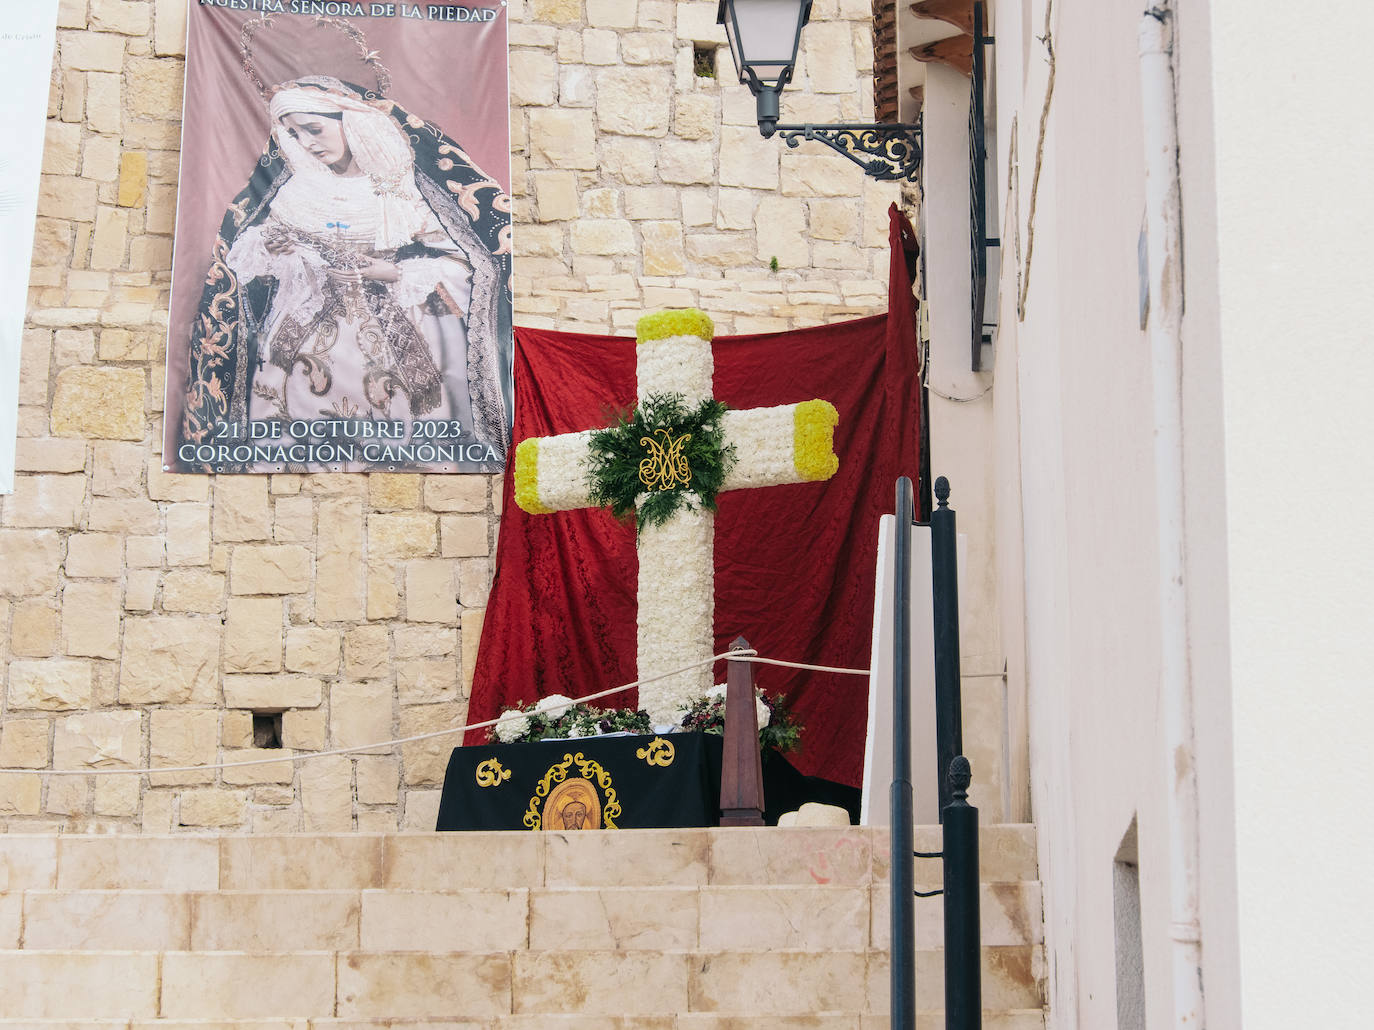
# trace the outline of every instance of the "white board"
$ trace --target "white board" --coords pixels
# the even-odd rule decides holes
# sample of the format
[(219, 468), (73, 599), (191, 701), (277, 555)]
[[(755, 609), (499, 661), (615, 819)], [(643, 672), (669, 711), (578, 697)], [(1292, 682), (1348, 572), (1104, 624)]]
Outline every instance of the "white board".
[[(910, 583), (910, 611), (911, 773), (915, 824), (931, 825), (939, 822), (938, 775), (933, 638), (933, 600), (930, 527), (917, 525), (912, 528)], [(865, 826), (890, 824), (890, 790), (893, 760), (892, 703), (895, 590), (895, 515), (883, 515), (880, 520), (866, 739), (860, 823)], [(957, 543), (960, 589), (962, 594), (963, 568), (966, 562), (966, 537), (960, 533)]]
[(57, 16), (58, 0), (28, 0), (0, 4), (0, 125), (5, 126), (5, 140), (0, 153), (0, 249), (0, 493), (13, 493), (19, 370), (35, 224)]

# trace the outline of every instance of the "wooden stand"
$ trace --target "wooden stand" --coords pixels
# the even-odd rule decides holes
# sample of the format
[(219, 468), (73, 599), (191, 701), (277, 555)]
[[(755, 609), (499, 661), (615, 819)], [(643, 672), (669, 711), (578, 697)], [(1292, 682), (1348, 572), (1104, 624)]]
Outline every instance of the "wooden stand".
[[(762, 826), (764, 805), (760, 743), (751, 663), (732, 659), (728, 664), (726, 704), (720, 793), (721, 826)], [(749, 649), (749, 643), (741, 635), (732, 642), (732, 650)]]

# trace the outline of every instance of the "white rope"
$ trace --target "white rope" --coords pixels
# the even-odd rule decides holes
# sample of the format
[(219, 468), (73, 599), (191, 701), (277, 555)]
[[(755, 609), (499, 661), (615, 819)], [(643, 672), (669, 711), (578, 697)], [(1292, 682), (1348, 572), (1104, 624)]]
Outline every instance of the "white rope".
[(848, 675), (867, 676), (871, 674), (871, 669), (857, 669), (825, 666), (785, 661), (760, 657), (753, 652), (735, 652), (726, 656), (754, 664), (762, 664), (804, 670)]
[[(201, 772), (254, 766), (301, 762), (320, 758), (372, 751), (493, 726), (511, 716), (510, 712), (496, 718), (397, 739), (333, 750), (287, 754), (278, 757), (186, 766), (64, 770), (44, 769), (0, 768), (0, 774), (34, 774), (52, 776), (82, 776), (137, 775)], [(573, 699), (573, 703), (583, 703), (626, 691), (727, 659), (731, 659), (817, 671), (868, 675), (867, 670), (840, 669), (761, 658), (752, 649), (725, 652), (681, 668)]]
[[(872, 669), (856, 669), (816, 665), (759, 657), (748, 652), (729, 653), (724, 657), (735, 658), (745, 662), (820, 672), (860, 676), (871, 676)], [(991, 678), (1005, 680), (1008, 675), (1004, 672), (989, 672), (987, 673), (960, 673), (960, 679)]]

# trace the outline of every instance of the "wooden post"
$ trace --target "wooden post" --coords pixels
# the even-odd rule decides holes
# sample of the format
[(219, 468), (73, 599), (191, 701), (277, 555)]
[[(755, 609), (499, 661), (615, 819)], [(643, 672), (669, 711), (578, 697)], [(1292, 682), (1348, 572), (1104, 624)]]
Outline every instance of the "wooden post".
[[(751, 663), (731, 659), (728, 664), (726, 704), (720, 794), (721, 826), (763, 826), (764, 803), (759, 732)], [(749, 649), (749, 643), (741, 636), (732, 641), (731, 650)]]

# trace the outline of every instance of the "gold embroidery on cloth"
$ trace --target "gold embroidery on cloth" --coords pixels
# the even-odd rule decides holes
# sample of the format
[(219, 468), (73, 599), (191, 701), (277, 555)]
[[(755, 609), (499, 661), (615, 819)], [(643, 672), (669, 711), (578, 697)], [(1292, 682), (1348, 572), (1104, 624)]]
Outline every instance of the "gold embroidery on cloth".
[(642, 748), (637, 749), (636, 756), (651, 766), (668, 767), (673, 763), (675, 756), (675, 747), (671, 742), (656, 736), (649, 744)]
[(247, 208), (251, 198), (245, 197), (241, 202), (229, 204), (228, 212), (232, 213), (234, 225), (236, 229), (242, 226), (247, 217)]
[(215, 425), (228, 415), (228, 397), (224, 391), (234, 350), (238, 346), (239, 318), (237, 299), (239, 282), (227, 262), (228, 247), (222, 237), (217, 237), (205, 285), (215, 292), (200, 319), (200, 326), (194, 330), (190, 355), (191, 369), (183, 414), (183, 435), (192, 442), (201, 443), (209, 437)]
[(622, 812), (610, 775), (597, 761), (584, 759), (582, 753), (577, 753), (575, 760), (584, 777), (593, 777), (605, 795), (603, 813), (605, 828), (616, 828), (614, 821)]
[[(610, 774), (595, 760), (586, 759), (581, 752), (565, 754), (563, 760), (549, 768), (536, 786), (522, 821), (528, 829), (601, 828), (587, 824), (592, 808), (580, 791), (571, 789), (573, 783), (583, 783), (599, 809), (598, 821), (608, 829), (617, 828), (614, 820), (623, 813)], [(564, 826), (564, 815), (576, 822), (581, 817), (581, 827)], [(569, 780), (568, 775), (574, 762), (582, 776)], [(577, 809), (566, 811), (567, 805), (574, 801), (585, 807), (585, 811)], [(568, 783), (569, 791), (565, 792), (553, 785)], [(556, 811), (553, 804), (556, 797), (560, 806)], [(603, 805), (600, 794), (605, 796)]]
[[(300, 326), (288, 320), (272, 342), (271, 361), (289, 374), (306, 353), (314, 353), (328, 369), (328, 352), (338, 338), (340, 322), (365, 322), (358, 331), (359, 344), (369, 359), (386, 373), (384, 380), (374, 377), (364, 385), (365, 399), (389, 417), (391, 400), (398, 389), (409, 395), (412, 414), (425, 414), (440, 405), (442, 376), (422, 336), (390, 296), (367, 291), (359, 285), (341, 285), (328, 281), (325, 286), (326, 303), (308, 324)], [(318, 376), (307, 360), (312, 392), (319, 396), (330, 388), (328, 372)], [(301, 240), (314, 239), (306, 234), (298, 234)]]
[(497, 759), (491, 758), (478, 764), (475, 770), (475, 779), (478, 786), (483, 787), (492, 787), (510, 779), (512, 775), (511, 771), (503, 768)]
[(522, 822), (528, 829), (537, 830), (542, 828), (540, 809), (542, 799), (547, 797), (552, 783), (563, 781), (573, 761), (573, 754), (565, 754), (563, 762), (549, 768), (536, 786), (534, 795), (530, 801)]

